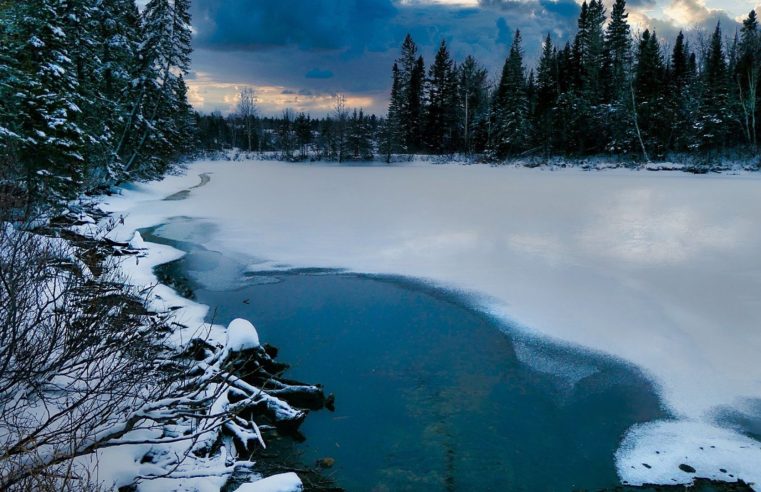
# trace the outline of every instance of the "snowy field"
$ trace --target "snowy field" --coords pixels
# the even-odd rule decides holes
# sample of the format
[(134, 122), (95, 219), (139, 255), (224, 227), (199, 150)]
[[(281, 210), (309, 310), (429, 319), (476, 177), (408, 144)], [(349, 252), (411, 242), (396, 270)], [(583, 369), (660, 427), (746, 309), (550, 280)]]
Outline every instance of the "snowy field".
[[(173, 216), (204, 218), (216, 227), (205, 237), (188, 238), (205, 246), (249, 261), (251, 271), (305, 267), (339, 268), (357, 272), (407, 275), (472, 294), (481, 307), (508, 321), (516, 330), (605, 353), (637, 365), (658, 383), (663, 399), (679, 420), (650, 423), (630, 430), (616, 456), (620, 476), (631, 483), (689, 481), (695, 476), (732, 480), (738, 478), (761, 485), (761, 445), (741, 432), (761, 425), (761, 179), (756, 175), (722, 175), (700, 176), (664, 172), (537, 170), (502, 167), (417, 164), (392, 167), (349, 167), (252, 161), (248, 162), (199, 162), (191, 165), (186, 175), (125, 189), (122, 196), (107, 198), (105, 208), (125, 216), (125, 224), (115, 231), (116, 239), (130, 239), (135, 229), (158, 224)], [(162, 201), (164, 197), (198, 184), (200, 173), (210, 173), (210, 182), (189, 192), (184, 200)], [(679, 464), (689, 464), (697, 473), (680, 471)]]

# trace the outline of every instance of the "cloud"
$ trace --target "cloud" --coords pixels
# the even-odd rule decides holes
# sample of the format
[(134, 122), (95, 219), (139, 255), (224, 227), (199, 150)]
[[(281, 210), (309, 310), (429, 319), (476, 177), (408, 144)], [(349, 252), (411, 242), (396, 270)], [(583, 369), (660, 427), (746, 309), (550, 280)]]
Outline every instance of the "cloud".
[(305, 74), (305, 78), (316, 79), (329, 79), (334, 76), (333, 72), (329, 70), (322, 70), (317, 68), (313, 68)]
[(497, 33), (496, 44), (500, 44), (506, 46), (510, 46), (514, 35), (512, 31), (508, 25), (503, 17), (499, 17), (496, 22), (497, 29), (498, 35)]
[(267, 0), (199, 0), (193, 3), (194, 26), (197, 30), (196, 45), (206, 48), (227, 49), (262, 50), (275, 47), (292, 46), (312, 51), (344, 49), (351, 43), (359, 42), (362, 47), (370, 42), (370, 34), (395, 15), (396, 8), (391, 0), (281, 0), (276, 2)]
[(690, 26), (702, 23), (709, 19), (716, 11), (706, 7), (704, 0), (672, 0), (670, 4), (664, 8), (664, 14), (670, 21), (676, 25), (683, 26)]
[[(335, 93), (326, 91), (320, 92), (303, 89), (273, 85), (262, 85), (252, 84), (242, 80), (235, 82), (220, 82), (210, 73), (198, 72), (197, 77), (188, 81), (189, 93), (189, 100), (196, 108), (207, 112), (218, 111), (226, 114), (233, 111), (238, 101), (240, 90), (245, 87), (250, 87), (254, 90), (256, 104), (260, 114), (269, 115), (278, 114), (285, 108), (290, 108), (297, 112), (308, 112), (314, 114), (319, 114), (331, 111), (335, 104)], [(372, 96), (364, 95), (348, 95), (346, 102), (349, 107), (373, 107), (375, 102)]]

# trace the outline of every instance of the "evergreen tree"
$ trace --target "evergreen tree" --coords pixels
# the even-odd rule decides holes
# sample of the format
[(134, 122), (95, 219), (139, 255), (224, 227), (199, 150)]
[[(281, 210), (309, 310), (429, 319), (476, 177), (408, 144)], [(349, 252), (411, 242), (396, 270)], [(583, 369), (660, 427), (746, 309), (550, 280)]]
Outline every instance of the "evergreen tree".
[(398, 109), (398, 121), (393, 123), (399, 127), (401, 149), (406, 152), (415, 152), (421, 147), (422, 103), (425, 74), (425, 69), (422, 57), (418, 55), (417, 47), (411, 36), (408, 33), (402, 45), (401, 55), (397, 62), (399, 73), (399, 85), (398, 90), (400, 95)]
[(484, 150), (486, 144), (488, 127), (488, 99), (487, 70), (479, 65), (473, 56), (468, 56), (458, 69), (459, 75), (458, 91), (459, 99), (457, 106), (460, 112), (459, 122), (458, 126), (462, 134), (461, 140), (465, 153)]
[(140, 130), (132, 148), (130, 157), (125, 160), (124, 169), (129, 171), (138, 164), (139, 158), (144, 151), (153, 157), (144, 172), (152, 172), (161, 171), (169, 156), (161, 155), (161, 149), (166, 149), (167, 134), (177, 129), (169, 127), (160, 127), (156, 124), (159, 120), (168, 125), (175, 119), (175, 115), (183, 110), (172, 95), (177, 85), (177, 78), (188, 73), (190, 65), (191, 39), (189, 0), (149, 0), (143, 12), (143, 40), (139, 54), (142, 64), (138, 79), (141, 86), (141, 95), (135, 103), (140, 111)]
[(303, 159), (307, 157), (308, 147), (312, 141), (312, 131), (311, 120), (309, 116), (303, 112), (300, 112), (296, 117), (294, 121), (294, 131), (296, 140), (296, 144), (299, 149), (300, 157)]
[(526, 83), (520, 31), (516, 30), (509, 54), (504, 65), (501, 77), (494, 97), (492, 113), (493, 123), (492, 148), (497, 156), (504, 157), (526, 149), (529, 136), (528, 103), (526, 91)]
[(574, 94), (563, 99), (569, 110), (575, 111), (573, 126), (577, 129), (574, 139), (578, 151), (582, 153), (599, 149), (600, 143), (606, 140), (607, 125), (604, 123), (607, 109), (598, 106), (603, 100), (604, 91), (601, 82), (601, 74), (605, 59), (605, 34), (603, 28), (605, 20), (605, 9), (601, 0), (593, 0), (589, 3), (583, 2), (578, 22), (578, 31), (574, 40), (572, 66)]
[(422, 148), (422, 133), (423, 101), (425, 77), (425, 67), (423, 57), (418, 57), (410, 76), (406, 94), (405, 103), (404, 121), (406, 132), (404, 138), (406, 152), (414, 152)]
[(670, 134), (664, 111), (666, 101), (664, 65), (661, 50), (656, 34), (646, 29), (640, 39), (637, 51), (634, 84), (637, 123), (639, 127), (641, 143), (649, 149), (648, 156), (654, 150), (658, 155), (663, 156)]
[(456, 95), (457, 87), (456, 72), (445, 41), (442, 41), (433, 63), (430, 67), (425, 92), (426, 105), (425, 110), (425, 122), (423, 136), (427, 149), (434, 153), (451, 152), (453, 148), (453, 143), (455, 131), (456, 113)]
[(690, 52), (683, 33), (680, 31), (676, 39), (671, 55), (669, 67), (670, 83), (667, 89), (669, 94), (665, 110), (669, 112), (669, 118), (671, 122), (671, 149), (678, 151), (687, 150), (692, 144), (692, 123), (695, 117), (696, 101), (694, 96), (695, 84), (695, 77), (694, 54), (692, 65)]
[(405, 105), (403, 88), (401, 75), (397, 63), (394, 63), (392, 70), (392, 86), (389, 107), (383, 136), (383, 148), (388, 162), (390, 162), (391, 154), (399, 151), (399, 147), (402, 141), (402, 126), (403, 109)]
[(757, 126), (759, 92), (758, 87), (761, 76), (761, 38), (759, 34), (757, 16), (755, 10), (751, 10), (747, 18), (743, 21), (739, 45), (738, 59), (733, 73), (734, 82), (733, 87), (737, 92), (737, 97), (741, 111), (740, 112), (743, 131), (747, 142), (755, 148), (758, 144), (759, 130)]
[[(77, 33), (66, 31), (64, 4), (54, 0), (33, 0), (16, 4), (6, 13), (11, 14), (11, 30), (4, 33), (7, 43), (3, 50), (9, 61), (6, 71), (12, 76), (3, 82), (5, 107), (17, 111), (5, 125), (11, 133), (21, 138), (13, 138), (14, 157), (24, 172), (24, 184), (32, 201), (55, 200), (67, 197), (83, 184), (86, 170), (85, 155), (87, 136), (80, 124), (81, 106), (79, 82), (69, 49), (70, 39)], [(10, 143), (7, 132), (4, 137)]]
[(699, 137), (702, 147), (707, 150), (723, 149), (725, 145), (727, 132), (732, 118), (729, 103), (729, 94), (727, 66), (723, 45), (720, 24), (717, 24), (709, 44), (702, 76), (703, 85), (700, 110), (696, 124), (699, 133)]
[(551, 37), (548, 32), (543, 45), (542, 52), (538, 63), (536, 83), (536, 104), (534, 113), (535, 133), (538, 145), (542, 147), (545, 157), (549, 156), (553, 146), (553, 136), (554, 130), (553, 111), (557, 103), (559, 85), (558, 80), (558, 68), (557, 53), (553, 45)]
[(606, 49), (610, 67), (609, 93), (613, 101), (624, 100), (628, 83), (627, 79), (631, 63), (631, 35), (626, 8), (626, 0), (615, 0), (611, 13), (610, 21), (607, 26), (605, 37)]

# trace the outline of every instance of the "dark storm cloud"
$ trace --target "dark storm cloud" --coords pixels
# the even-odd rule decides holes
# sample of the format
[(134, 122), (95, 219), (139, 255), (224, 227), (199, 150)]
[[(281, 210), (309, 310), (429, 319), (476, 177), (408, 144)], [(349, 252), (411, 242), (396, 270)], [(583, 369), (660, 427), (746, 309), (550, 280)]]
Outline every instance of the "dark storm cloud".
[(305, 74), (305, 78), (314, 79), (328, 79), (334, 76), (333, 72), (329, 70), (322, 70), (317, 68), (313, 68)]
[(277, 0), (196, 0), (193, 5), (193, 20), (197, 32), (196, 43), (201, 48), (255, 50), (275, 47), (296, 46), (301, 49), (314, 51), (341, 49), (357, 43), (363, 47), (372, 41), (372, 33), (385, 22), (393, 18), (397, 10), (391, 0)]
[(496, 43), (506, 46), (510, 46), (512, 39), (514, 35), (512, 31), (508, 25), (503, 17), (498, 18), (496, 23), (497, 29), (498, 34), (497, 35)]

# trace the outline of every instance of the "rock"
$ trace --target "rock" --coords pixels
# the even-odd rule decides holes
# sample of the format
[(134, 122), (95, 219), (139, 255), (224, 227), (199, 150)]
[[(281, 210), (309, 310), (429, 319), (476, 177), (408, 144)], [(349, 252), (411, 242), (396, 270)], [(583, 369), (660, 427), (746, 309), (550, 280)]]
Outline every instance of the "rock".
[(694, 473), (697, 471), (692, 466), (685, 464), (680, 464), (679, 467), (680, 470), (687, 473)]
[(335, 395), (331, 392), (326, 398), (324, 404), (325, 408), (332, 412), (335, 411)]
[(275, 358), (277, 358), (279, 352), (278, 348), (268, 343), (266, 343), (262, 345), (266, 354), (270, 357), (274, 359)]
[(325, 469), (333, 467), (335, 463), (335, 459), (331, 457), (325, 457), (317, 461), (317, 465), (322, 468), (326, 468)]

